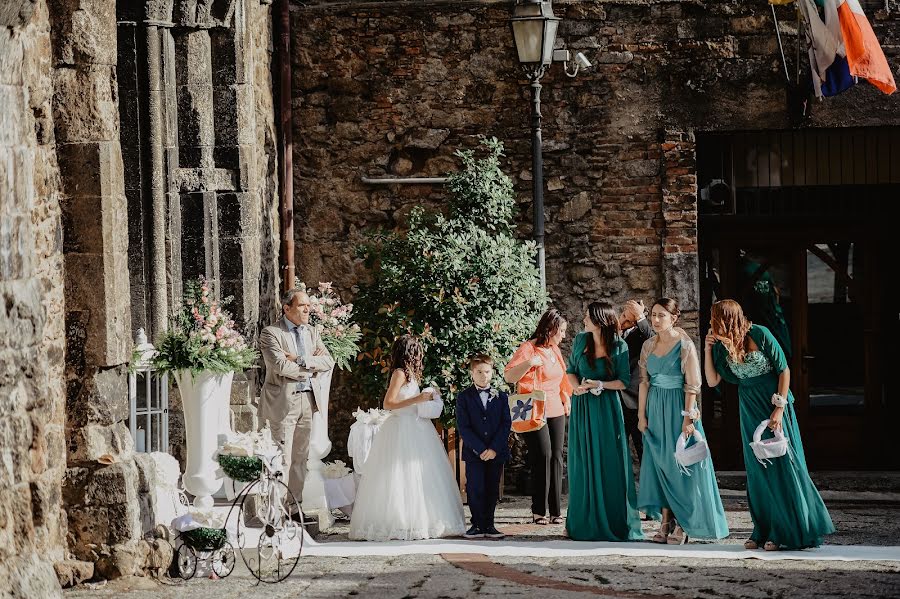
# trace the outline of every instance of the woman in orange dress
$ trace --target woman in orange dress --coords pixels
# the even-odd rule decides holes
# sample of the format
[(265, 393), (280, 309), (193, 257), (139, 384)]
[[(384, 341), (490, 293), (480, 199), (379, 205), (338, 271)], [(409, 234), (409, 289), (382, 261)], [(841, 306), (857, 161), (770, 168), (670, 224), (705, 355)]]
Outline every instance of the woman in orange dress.
[(538, 430), (522, 434), (528, 449), (532, 491), (532, 504), (533, 522), (539, 524), (561, 524), (561, 498), (563, 467), (563, 449), (565, 442), (567, 416), (570, 411), (570, 398), (573, 389), (566, 376), (566, 366), (558, 345), (566, 335), (567, 322), (556, 309), (550, 308), (543, 314), (531, 338), (521, 344), (505, 368), (504, 377), (507, 382), (517, 386), (519, 393), (528, 393), (534, 390), (545, 391), (544, 417), (547, 424)]

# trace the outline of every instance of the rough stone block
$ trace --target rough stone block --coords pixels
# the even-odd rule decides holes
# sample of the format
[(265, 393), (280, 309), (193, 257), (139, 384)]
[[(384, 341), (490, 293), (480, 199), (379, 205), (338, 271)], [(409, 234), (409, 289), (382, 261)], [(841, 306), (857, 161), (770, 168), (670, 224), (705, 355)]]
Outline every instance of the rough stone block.
[(252, 385), (243, 372), (235, 372), (232, 383), (230, 399), (230, 405), (250, 405), (253, 399), (252, 392)]
[(69, 427), (78, 427), (94, 424), (104, 426), (111, 426), (126, 421), (129, 415), (128, 384), (128, 376), (125, 366), (99, 370), (94, 376), (84, 378), (79, 395), (70, 399), (67, 406), (67, 419)]
[(12, 556), (7, 559), (0, 560), (0, 578), (7, 587), (4, 596), (14, 599), (30, 599), (34, 598), (49, 599), (62, 599), (63, 595), (52, 564), (48, 561), (41, 560), (37, 555), (29, 552), (29, 555)]
[(212, 80), (215, 85), (222, 86), (246, 83), (245, 47), (239, 33), (233, 29), (210, 29)]
[[(191, 84), (177, 87), (178, 137), (179, 146), (198, 147), (211, 147), (215, 145), (215, 138), (214, 121), (218, 121), (219, 116), (214, 114), (213, 88), (211, 84)], [(180, 162), (182, 166), (187, 166), (184, 162)]]
[(0, 26), (12, 28), (17, 28), (27, 23), (31, 17), (35, 8), (36, 0), (5, 0), (0, 7)]
[(33, 231), (30, 218), (23, 214), (18, 214), (14, 216), (4, 218), (0, 223), (0, 280), (8, 280), (21, 279), (31, 274), (33, 262), (33, 256), (29, 253), (25, 253), (20, 250), (30, 244), (33, 237)]
[(120, 461), (130, 459), (133, 453), (133, 440), (129, 431), (123, 422), (110, 426), (91, 424), (70, 431), (68, 452), (69, 458), (69, 463), (88, 462), (96, 462), (101, 456), (110, 455)]
[(679, 298), (681, 310), (694, 310), (698, 309), (697, 299), (699, 295), (699, 261), (696, 253), (678, 252), (676, 253), (666, 253), (663, 258), (664, 287), (663, 291), (666, 296)]
[(61, 68), (53, 70), (53, 80), (55, 93), (53, 97), (55, 132), (57, 141), (61, 143), (96, 142), (105, 141), (118, 143), (119, 117), (117, 106), (117, 93), (115, 73), (115, 66), (102, 65), (71, 68)]
[[(121, 364), (127, 362), (130, 357), (128, 351), (131, 346), (129, 292), (127, 274), (127, 255), (114, 253), (94, 254), (72, 254), (65, 256), (67, 322), (79, 329), (84, 341), (83, 351), (86, 360), (93, 364), (102, 365)], [(123, 235), (128, 229), (123, 227)]]
[(147, 564), (151, 552), (149, 544), (143, 540), (135, 540), (135, 541), (117, 544), (103, 551), (100, 555), (95, 565), (96, 572), (102, 578), (110, 580), (126, 576), (132, 576), (142, 574)]
[(50, 11), (54, 16), (54, 23), (60, 24), (51, 29), (55, 62), (68, 65), (81, 64), (116, 65), (116, 45), (109, 42), (116, 39), (116, 4), (102, 0), (90, 0), (75, 2), (68, 0), (49, 0)]
[(125, 188), (124, 179), (124, 169), (119, 141), (113, 141), (60, 144), (57, 151), (59, 158), (64, 191), (69, 197), (116, 196), (120, 197)]
[(251, 144), (255, 142), (255, 123), (253, 89), (250, 85), (215, 86), (212, 91), (215, 119), (215, 144), (221, 146), (234, 146), (242, 144)]
[(0, 146), (12, 146), (21, 144), (26, 137), (27, 126), (25, 88), (9, 85), (0, 85), (0, 106), (4, 106), (0, 113)]
[(176, 65), (176, 80), (179, 85), (204, 84), (212, 85), (211, 43), (209, 31), (201, 28), (177, 32), (174, 36), (174, 45)]
[(410, 133), (405, 145), (409, 148), (436, 150), (446, 141), (450, 134), (450, 129), (417, 129)]
[(94, 564), (90, 562), (75, 560), (65, 560), (67, 561), (57, 562), (53, 565), (58, 581), (63, 588), (69, 588), (79, 584), (92, 578), (94, 574)]
[(231, 410), (232, 414), (233, 430), (240, 433), (249, 432), (259, 430), (259, 423), (257, 407), (253, 405), (232, 405)]
[(592, 202), (587, 192), (583, 192), (578, 194), (575, 198), (564, 203), (559, 212), (557, 219), (561, 222), (573, 222), (582, 219), (590, 210), (592, 206)]

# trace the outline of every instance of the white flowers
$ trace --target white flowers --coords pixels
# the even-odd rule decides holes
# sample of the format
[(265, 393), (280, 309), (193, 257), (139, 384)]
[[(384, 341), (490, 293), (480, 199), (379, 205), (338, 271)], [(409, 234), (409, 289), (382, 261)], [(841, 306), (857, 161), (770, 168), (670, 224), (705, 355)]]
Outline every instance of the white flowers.
[(352, 470), (341, 460), (337, 460), (334, 462), (326, 463), (322, 471), (324, 478), (329, 479), (339, 479), (351, 474)]
[(356, 411), (353, 414), (357, 421), (363, 424), (379, 426), (387, 419), (390, 414), (390, 411), (374, 408), (370, 408), (367, 412), (358, 407)]
[(270, 429), (266, 426), (263, 430), (256, 432), (240, 433), (236, 433), (228, 439), (218, 451), (219, 454), (239, 457), (244, 456), (253, 456), (270, 457), (278, 453), (280, 450), (273, 440)]
[(193, 508), (189, 512), (172, 520), (170, 527), (177, 532), (185, 532), (202, 528), (211, 528), (220, 529), (224, 527), (225, 521), (225, 517), (223, 513), (212, 510), (204, 510)]

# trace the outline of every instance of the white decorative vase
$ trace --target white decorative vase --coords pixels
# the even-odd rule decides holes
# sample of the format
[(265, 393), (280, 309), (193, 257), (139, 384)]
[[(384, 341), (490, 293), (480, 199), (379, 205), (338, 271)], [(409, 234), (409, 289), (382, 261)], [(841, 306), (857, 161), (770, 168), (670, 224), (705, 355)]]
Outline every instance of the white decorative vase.
[(329, 509), (326, 497), (325, 480), (323, 474), (324, 464), (323, 460), (331, 452), (332, 444), (328, 435), (328, 407), (333, 370), (319, 375), (315, 383), (319, 386), (320, 391), (317, 395), (318, 411), (313, 414), (310, 433), (310, 441), (307, 465), (308, 469), (302, 492), (302, 504), (304, 512), (308, 514), (313, 513), (318, 515), (320, 529), (324, 530), (330, 527), (334, 521)]
[(203, 509), (213, 507), (213, 495), (221, 488), (223, 481), (215, 455), (222, 441), (231, 429), (229, 412), (230, 394), (233, 372), (217, 373), (206, 371), (194, 375), (188, 370), (175, 371), (175, 377), (181, 396), (184, 414), (187, 451), (187, 459), (182, 481), (184, 489), (194, 497), (193, 506)]

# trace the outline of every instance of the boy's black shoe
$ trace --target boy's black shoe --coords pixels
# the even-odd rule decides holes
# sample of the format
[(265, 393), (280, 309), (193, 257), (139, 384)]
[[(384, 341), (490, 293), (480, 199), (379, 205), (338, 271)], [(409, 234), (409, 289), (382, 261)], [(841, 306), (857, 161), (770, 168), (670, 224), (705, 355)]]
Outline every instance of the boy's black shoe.
[(465, 532), (463, 536), (468, 539), (481, 538), (485, 537), (485, 535), (481, 528), (475, 525), (474, 525)]
[(504, 538), (505, 534), (501, 532), (494, 526), (490, 526), (482, 529), (483, 536), (489, 538), (497, 539)]

